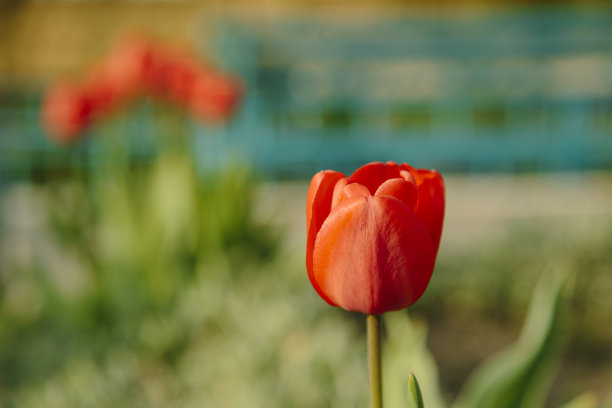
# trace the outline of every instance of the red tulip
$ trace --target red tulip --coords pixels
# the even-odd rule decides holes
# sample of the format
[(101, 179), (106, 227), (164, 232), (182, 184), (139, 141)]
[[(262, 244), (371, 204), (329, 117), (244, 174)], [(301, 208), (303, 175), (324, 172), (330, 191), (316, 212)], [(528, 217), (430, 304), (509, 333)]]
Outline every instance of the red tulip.
[(192, 112), (196, 117), (212, 121), (221, 121), (230, 117), (239, 102), (242, 92), (240, 85), (234, 78), (222, 73), (211, 71), (202, 71), (195, 80), (191, 94), (190, 107)]
[(308, 191), (306, 217), (307, 221), (307, 270), (311, 283), (320, 296), (331, 305), (366, 314), (377, 314), (405, 308), (417, 301), (424, 292), (431, 278), (440, 241), (445, 207), (444, 182), (440, 174), (432, 170), (416, 169), (406, 164), (373, 162), (361, 167), (348, 178), (342, 173), (329, 170), (321, 171), (313, 177)]
[(155, 48), (149, 39), (139, 36), (132, 36), (126, 38), (119, 42), (101, 64), (99, 68), (93, 73), (92, 77), (109, 84), (117, 100), (124, 101), (129, 99), (144, 91), (146, 87), (146, 81), (153, 64)]
[(61, 142), (71, 142), (77, 139), (87, 126), (105, 118), (136, 97), (145, 94), (180, 105), (181, 109), (186, 109), (199, 118), (213, 122), (229, 119), (242, 95), (242, 89), (236, 78), (218, 71), (199, 61), (189, 53), (175, 48), (167, 47), (141, 36), (133, 36), (121, 41), (108, 56), (91, 69), (83, 79), (76, 84), (58, 83), (50, 85), (44, 98), (41, 115), (43, 126), (52, 138)]
[(78, 86), (65, 82), (58, 82), (48, 89), (44, 97), (41, 112), (41, 120), (44, 128), (55, 141), (62, 143), (68, 143), (76, 140), (90, 122), (92, 108), (92, 104), (88, 95), (81, 90)]
[(200, 72), (203, 68), (201, 63), (188, 54), (175, 51), (169, 51), (168, 60), (168, 67), (165, 80), (167, 84), (167, 97), (172, 101), (182, 105), (188, 105), (190, 102), (190, 97), (193, 91), (197, 79)]
[(156, 47), (151, 54), (150, 61), (144, 76), (142, 79), (145, 85), (145, 89), (150, 96), (163, 100), (167, 99), (169, 85), (168, 81), (169, 75), (172, 69), (172, 60), (166, 49), (162, 47)]
[(82, 80), (79, 86), (80, 91), (85, 95), (90, 102), (92, 120), (94, 121), (99, 117), (103, 117), (113, 112), (124, 103), (125, 99), (121, 93), (117, 88), (116, 84), (108, 76), (104, 75), (104, 71), (97, 69), (93, 69), (87, 77)]

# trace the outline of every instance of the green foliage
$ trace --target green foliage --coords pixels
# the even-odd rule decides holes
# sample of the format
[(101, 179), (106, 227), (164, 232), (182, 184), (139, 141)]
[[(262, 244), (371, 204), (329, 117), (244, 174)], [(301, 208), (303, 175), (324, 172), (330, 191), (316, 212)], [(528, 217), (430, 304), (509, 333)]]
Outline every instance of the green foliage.
[(526, 408), (543, 406), (549, 386), (552, 382), (555, 368), (559, 360), (559, 354), (564, 332), (561, 327), (561, 312), (563, 285), (566, 280), (566, 274), (554, 273), (544, 273), (540, 279), (533, 295), (529, 311), (520, 337), (516, 344), (496, 355), (489, 358), (468, 380), (455, 405), (456, 408)]
[(597, 406), (597, 399), (592, 393), (586, 393), (581, 395), (562, 405), (560, 408), (593, 408)]
[(408, 408), (424, 408), (424, 404), (422, 396), (419, 385), (413, 373), (409, 373), (408, 390)]
[(541, 220), (529, 221), (511, 221), (506, 225), (499, 225), (504, 232), (500, 239), (494, 239), (481, 242), (458, 253), (445, 251), (444, 242), (432, 281), (426, 293), (413, 309), (440, 312), (455, 310), (455, 305), (461, 304), (463, 310), (469, 313), (488, 315), (504, 322), (517, 322), (521, 320), (531, 295), (531, 289), (535, 284), (542, 270), (549, 269), (552, 263), (577, 275), (570, 308), (565, 312), (571, 321), (573, 331), (582, 341), (603, 342), (612, 340), (611, 333), (607, 329), (612, 300), (607, 294), (612, 290), (612, 250), (612, 223), (609, 217), (593, 216), (593, 219), (583, 219), (573, 228)]
[[(542, 274), (533, 293), (525, 323), (518, 341), (484, 361), (467, 380), (453, 407), (458, 408), (534, 408), (543, 407), (560, 361), (567, 331), (563, 324), (563, 312), (568, 306), (568, 272), (557, 268), (549, 270)], [(387, 313), (385, 320), (389, 328), (385, 359), (385, 400), (391, 408), (405, 406), (405, 402), (398, 399), (400, 386), (408, 375), (408, 406), (417, 406), (421, 394), (411, 373), (407, 373), (407, 365), (423, 378), (423, 399), (428, 407), (443, 408), (446, 404), (439, 388), (436, 364), (426, 347), (424, 325), (413, 322), (404, 312)], [(595, 407), (596, 399), (590, 394), (584, 394), (567, 403), (563, 407)]]
[[(103, 352), (96, 356), (88, 346), (72, 350), (42, 381), (23, 380), (2, 397), (6, 406), (25, 407), (113, 406), (126, 407), (281, 406), (285, 407), (340, 406), (358, 407), (366, 399), (365, 348), (358, 340), (359, 336), (354, 326), (339, 313), (329, 313), (329, 308), (320, 305), (303, 283), (302, 270), (296, 270), (282, 283), (270, 270), (277, 271), (294, 264), (294, 260), (284, 258), (265, 265), (248, 267), (240, 277), (236, 277), (229, 262), (221, 261), (201, 267), (191, 285), (181, 288), (181, 298), (167, 310), (143, 313), (122, 339), (102, 332)], [(57, 351), (70, 347), (57, 343)], [(116, 320), (124, 320), (123, 315), (117, 315)]]
[(386, 313), (384, 319), (387, 336), (384, 343), (383, 352), (383, 389), (385, 405), (391, 408), (406, 407), (407, 401), (403, 399), (406, 394), (406, 387), (410, 380), (410, 370), (419, 375), (423, 399), (429, 408), (440, 408), (445, 406), (439, 385), (438, 370), (434, 358), (427, 347), (427, 329), (424, 322), (415, 321), (404, 312)]
[[(210, 299), (218, 301), (215, 311), (222, 305), (237, 303), (217, 295), (247, 273), (257, 272), (275, 258), (278, 235), (272, 228), (255, 220), (252, 213), (255, 179), (247, 167), (230, 166), (215, 173), (199, 174), (188, 149), (178, 144), (162, 150), (150, 164), (140, 164), (128, 157), (123, 146), (112, 141), (108, 150), (114, 152), (83, 172), (77, 172), (68, 180), (48, 184), (36, 189), (41, 198), (44, 225), (38, 225), (42, 251), (19, 270), (12, 270), (2, 276), (4, 283), (0, 288), (0, 317), (3, 323), (0, 333), (0, 386), (9, 390), (0, 399), (7, 406), (54, 406), (54, 400), (37, 401), (40, 396), (25, 397), (33, 387), (50, 387), (57, 395), (58, 406), (86, 406), (85, 399), (100, 397), (98, 406), (121, 405), (120, 396), (125, 396), (124, 406), (138, 406), (138, 397), (131, 402), (129, 389), (142, 382), (140, 363), (165, 373), (170, 380), (176, 365), (190, 349), (190, 337), (202, 328), (178, 321), (172, 316), (183, 309), (187, 289), (200, 285), (208, 286), (199, 305), (192, 302), (191, 307), (198, 309)], [(73, 387), (72, 381), (81, 377), (95, 379), (101, 392)], [(124, 357), (134, 363), (135, 372), (114, 378), (114, 373), (122, 368)], [(47, 245), (58, 263), (49, 263), (45, 254)], [(144, 398), (142, 406), (153, 406)]]
[[(0, 273), (0, 405), (7, 408), (101, 407), (200, 407), (204, 406), (361, 407), (367, 400), (364, 329), (364, 317), (328, 307), (309, 286), (303, 266), (303, 250), (280, 251), (280, 232), (254, 215), (256, 177), (244, 163), (203, 172), (183, 138), (164, 143), (150, 163), (128, 155), (125, 142), (110, 135), (106, 154), (99, 154), (90, 167), (55, 181), (32, 187), (34, 237), (31, 255)], [(606, 293), (610, 292), (611, 237), (578, 243), (554, 241), (559, 234), (521, 230), (510, 233), (507, 241), (454, 256), (443, 251), (430, 288), (409, 317), (404, 311), (385, 315), (383, 370), (385, 407), (396, 408), (419, 402), (419, 391), (408, 370), (417, 373), (424, 403), (429, 408), (445, 408), (452, 392), (442, 386), (439, 370), (427, 343), (428, 327), (417, 315), (452, 318), (454, 313), (492, 313), (496, 319), (511, 322), (521, 319), (525, 303), (532, 301), (520, 340), (503, 352), (486, 360), (467, 382), (455, 406), (469, 408), (542, 407), (568, 330), (561, 324), (568, 301), (562, 289), (564, 278), (549, 272), (558, 270), (589, 275), (587, 279), (575, 279), (575, 293), (570, 306), (585, 318), (570, 320), (583, 343), (602, 338), (597, 323), (606, 322)], [(567, 408), (591, 408), (596, 402), (588, 393), (565, 404)], [(530, 292), (540, 270), (545, 270), (534, 296)], [(555, 268), (545, 268), (555, 258)], [(577, 392), (568, 390), (564, 400)]]

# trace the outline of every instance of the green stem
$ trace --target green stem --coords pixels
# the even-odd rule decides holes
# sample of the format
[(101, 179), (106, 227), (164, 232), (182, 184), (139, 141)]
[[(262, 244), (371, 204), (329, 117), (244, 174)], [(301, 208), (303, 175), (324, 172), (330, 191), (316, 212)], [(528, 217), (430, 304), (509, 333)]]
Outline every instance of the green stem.
[(380, 317), (376, 315), (367, 315), (368, 356), (370, 387), (370, 408), (382, 408), (382, 386), (381, 363), (380, 326)]

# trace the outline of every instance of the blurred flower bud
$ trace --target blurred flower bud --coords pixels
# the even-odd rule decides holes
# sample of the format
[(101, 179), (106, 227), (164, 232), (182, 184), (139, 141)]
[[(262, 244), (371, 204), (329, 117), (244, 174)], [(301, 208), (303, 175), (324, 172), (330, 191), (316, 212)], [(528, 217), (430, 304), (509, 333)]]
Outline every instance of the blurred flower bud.
[(73, 141), (78, 138), (81, 133), (90, 121), (92, 106), (91, 102), (86, 94), (80, 88), (73, 84), (65, 82), (58, 82), (49, 88), (43, 98), (41, 114), (41, 119), (43, 127), (48, 133), (51, 138), (61, 143), (67, 143)]
[(135, 36), (122, 40), (104, 61), (100, 68), (99, 77), (112, 86), (113, 92), (116, 98), (124, 100), (132, 97), (145, 90), (146, 80), (150, 74), (154, 61), (153, 45), (146, 38)]
[(199, 118), (215, 121), (219, 121), (228, 119), (236, 107), (240, 99), (242, 91), (238, 82), (231, 77), (220, 73), (206, 72), (199, 75), (194, 84), (191, 96), (190, 105), (193, 114)]

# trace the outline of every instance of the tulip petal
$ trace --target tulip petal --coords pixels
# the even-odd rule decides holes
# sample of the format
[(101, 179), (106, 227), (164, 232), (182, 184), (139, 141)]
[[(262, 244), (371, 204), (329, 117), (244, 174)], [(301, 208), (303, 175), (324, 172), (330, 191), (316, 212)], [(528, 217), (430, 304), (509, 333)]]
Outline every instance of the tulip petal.
[(316, 237), (319, 230), (330, 212), (335, 185), (342, 180), (346, 178), (344, 174), (335, 171), (325, 170), (318, 173), (312, 178), (308, 192), (306, 209), (307, 231), (307, 240), (306, 263), (309, 278), (314, 288), (324, 300), (330, 304), (335, 306), (320, 289), (313, 277), (313, 263), (312, 254)]
[[(336, 190), (339, 190), (337, 194), (334, 191), (334, 199), (332, 207), (332, 210), (338, 205), (347, 200), (354, 197), (364, 197), (371, 196), (370, 191), (363, 185), (356, 183), (345, 184), (344, 180), (348, 183), (348, 179), (342, 179), (336, 186)], [(341, 187), (341, 189), (338, 188)]]
[(90, 99), (88, 96), (78, 85), (65, 82), (61, 82), (55, 84), (48, 89), (44, 97), (41, 112), (41, 119), (43, 127), (48, 134), (50, 138), (60, 143), (69, 143), (75, 141), (91, 122), (92, 107)]
[(410, 172), (415, 179), (418, 189), (418, 197), (415, 212), (418, 217), (424, 222), (432, 238), (436, 252), (438, 251), (441, 236), (445, 209), (445, 187), (443, 178), (436, 170), (416, 169), (409, 165), (404, 163), (400, 166), (402, 170)]
[(387, 169), (384, 163), (380, 162), (373, 162), (365, 165), (356, 170), (349, 178), (351, 183), (358, 183), (365, 186), (369, 190), (371, 194), (374, 194), (380, 184), (382, 184), (387, 178)]
[(372, 195), (375, 193), (379, 186), (387, 180), (397, 178), (403, 178), (410, 182), (413, 177), (409, 170), (408, 173), (404, 167), (405, 166), (409, 166), (405, 164), (399, 165), (391, 161), (385, 162), (387, 163), (377, 162), (368, 163), (356, 170), (349, 178), (351, 183), (358, 183), (366, 186)]
[(343, 189), (349, 183), (349, 179), (345, 177), (341, 179), (335, 184), (332, 199), (332, 210), (337, 204)]
[(405, 170), (400, 170), (399, 175), (400, 173), (400, 177), (409, 182), (414, 183), (415, 187), (417, 185), (414, 176), (409, 171)]
[(405, 203), (410, 208), (414, 210), (417, 199), (418, 193), (417, 187), (415, 182), (406, 181), (404, 178), (394, 178), (386, 181), (377, 188), (375, 195), (378, 196), (385, 195), (394, 197)]
[(428, 229), (436, 252), (438, 251), (442, 231), (445, 208), (445, 187), (443, 177), (436, 171), (420, 169), (414, 173), (418, 188), (418, 198), (415, 213), (424, 222)]
[(423, 293), (431, 277), (434, 264), (435, 254), (430, 236), (423, 223), (406, 204), (396, 198), (383, 195), (371, 197), (354, 197), (337, 206), (327, 218), (317, 235), (313, 253), (313, 276), (320, 288), (327, 296), (330, 303), (351, 311), (373, 314), (405, 308), (415, 302)]

